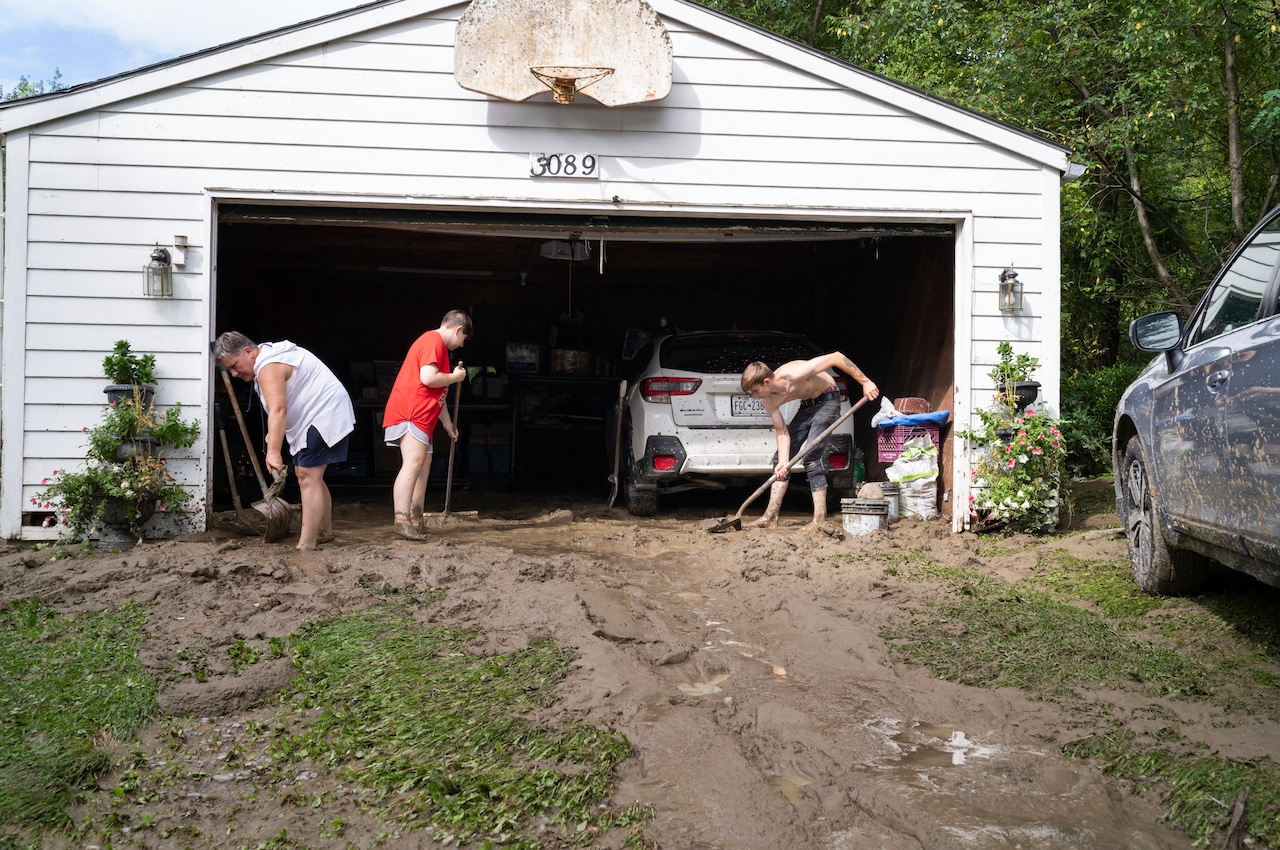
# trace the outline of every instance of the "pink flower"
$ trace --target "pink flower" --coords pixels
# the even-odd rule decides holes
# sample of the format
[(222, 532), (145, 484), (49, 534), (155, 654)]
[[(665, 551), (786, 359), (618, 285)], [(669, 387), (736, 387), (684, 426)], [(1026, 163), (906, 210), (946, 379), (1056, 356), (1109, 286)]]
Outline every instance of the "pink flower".
[(48, 479), (47, 477), (42, 479), (42, 483), (41, 481), (42, 486), (47, 486), (48, 484)]
[(88, 429), (89, 430), (87, 426), (83, 426), (82, 429), (82, 433), (87, 433)]
[(1029, 408), (1025, 411), (1024, 418), (1030, 418), (1036, 416), (1034, 409)]
[(31, 504), (36, 505), (37, 501), (33, 496), (30, 500)]
[(1033, 455), (1039, 455), (1043, 454), (1043, 449), (1036, 447), (1031, 450)]
[(1012, 458), (1007, 460), (1006, 465), (1009, 469), (1016, 465), (1016, 459)]

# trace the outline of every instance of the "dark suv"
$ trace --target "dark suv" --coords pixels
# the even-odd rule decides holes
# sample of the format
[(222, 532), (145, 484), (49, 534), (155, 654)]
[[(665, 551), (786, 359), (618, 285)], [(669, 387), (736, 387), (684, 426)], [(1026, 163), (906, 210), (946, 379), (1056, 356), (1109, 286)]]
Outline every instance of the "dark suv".
[(1128, 336), (1138, 349), (1160, 353), (1125, 392), (1118, 405), (1113, 436), (1113, 454), (1117, 510), (1125, 527), (1133, 575), (1140, 589), (1151, 594), (1187, 594), (1204, 588), (1218, 564), (1249, 574), (1270, 585), (1280, 586), (1280, 308), (1280, 209), (1273, 209), (1231, 258), (1184, 324), (1176, 312), (1160, 312), (1133, 321)]

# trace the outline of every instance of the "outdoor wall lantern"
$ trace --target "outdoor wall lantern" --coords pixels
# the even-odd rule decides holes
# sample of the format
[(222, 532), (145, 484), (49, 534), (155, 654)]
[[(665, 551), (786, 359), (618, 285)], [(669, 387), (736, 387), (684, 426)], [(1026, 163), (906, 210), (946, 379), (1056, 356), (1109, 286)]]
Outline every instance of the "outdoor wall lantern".
[(144, 267), (145, 279), (145, 295), (153, 297), (173, 297), (173, 271), (169, 251), (165, 248), (157, 246), (150, 255), (150, 262)]
[(1023, 309), (1023, 285), (1018, 279), (1018, 274), (1013, 268), (1006, 268), (1001, 273), (999, 279), (999, 310), (1004, 313), (1021, 313)]

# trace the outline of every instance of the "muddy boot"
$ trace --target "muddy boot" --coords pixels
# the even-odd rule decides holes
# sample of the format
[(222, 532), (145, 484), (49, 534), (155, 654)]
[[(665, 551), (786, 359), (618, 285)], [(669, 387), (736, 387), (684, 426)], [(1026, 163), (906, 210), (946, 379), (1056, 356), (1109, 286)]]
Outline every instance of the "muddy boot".
[(427, 530), (425, 521), (424, 510), (416, 507), (411, 509), (409, 517), (409, 522), (410, 526), (419, 532), (425, 534)]
[(826, 489), (819, 491), (813, 491), (814, 517), (812, 522), (803, 529), (809, 532), (818, 532), (824, 529), (827, 513)]
[(771, 487), (769, 503), (763, 516), (751, 524), (751, 527), (760, 528), (776, 528), (783, 498), (786, 492), (788, 484), (787, 480), (775, 481)]
[(397, 535), (405, 539), (415, 541), (424, 541), (428, 539), (420, 530), (418, 524), (413, 522), (409, 514), (396, 513), (394, 525)]

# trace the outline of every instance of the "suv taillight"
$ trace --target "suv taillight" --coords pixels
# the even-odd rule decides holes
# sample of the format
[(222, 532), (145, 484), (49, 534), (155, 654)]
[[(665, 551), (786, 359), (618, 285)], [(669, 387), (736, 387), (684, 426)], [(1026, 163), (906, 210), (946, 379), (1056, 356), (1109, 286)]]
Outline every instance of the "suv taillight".
[(653, 403), (664, 403), (669, 404), (672, 395), (689, 395), (697, 391), (701, 383), (701, 379), (693, 378), (674, 378), (653, 377), (643, 380), (640, 386), (640, 392), (645, 401)]
[(841, 398), (847, 400), (849, 397), (849, 380), (845, 377), (835, 377), (835, 383), (839, 390), (841, 395)]

